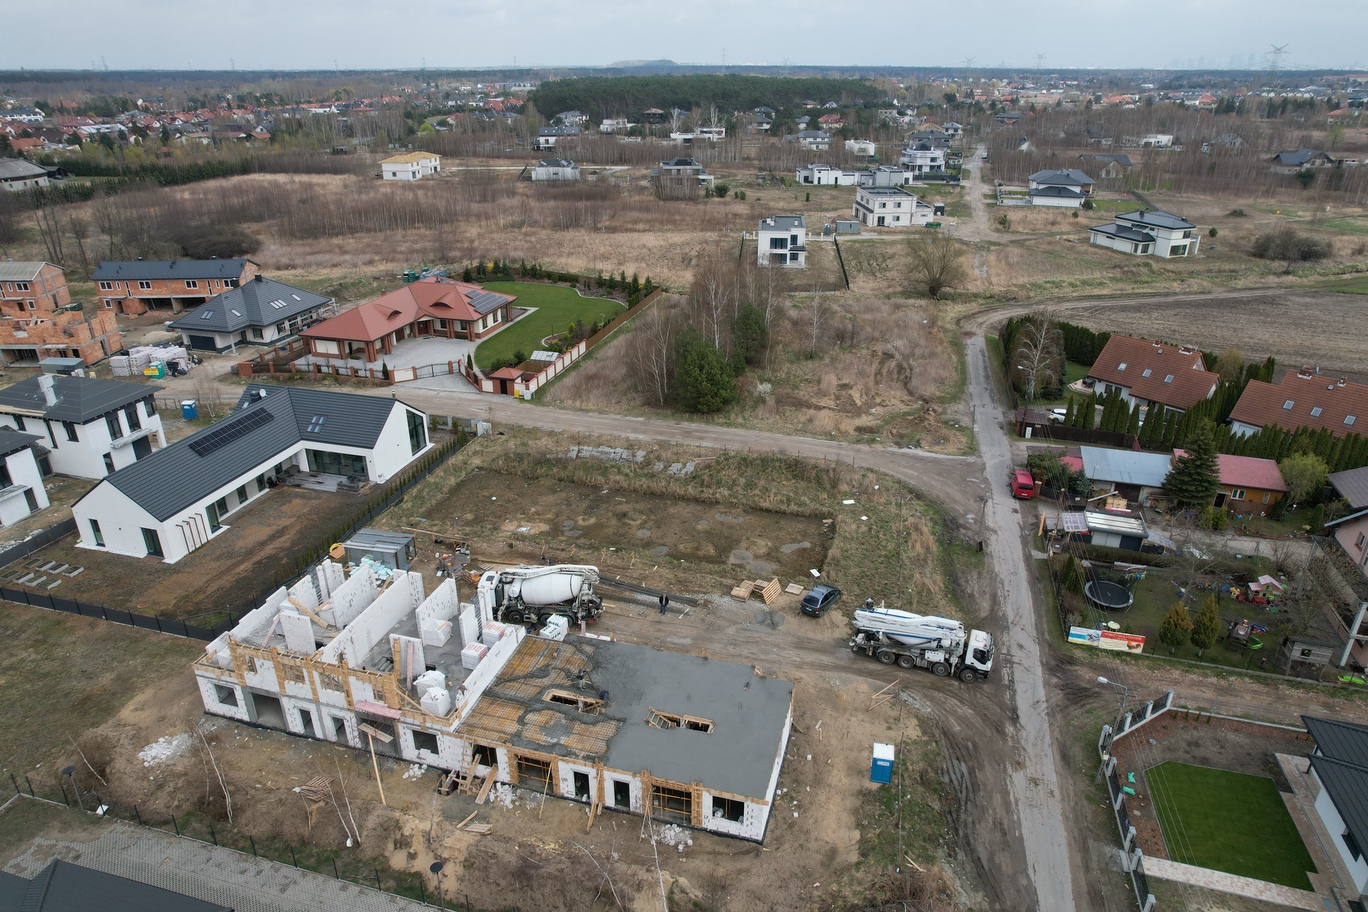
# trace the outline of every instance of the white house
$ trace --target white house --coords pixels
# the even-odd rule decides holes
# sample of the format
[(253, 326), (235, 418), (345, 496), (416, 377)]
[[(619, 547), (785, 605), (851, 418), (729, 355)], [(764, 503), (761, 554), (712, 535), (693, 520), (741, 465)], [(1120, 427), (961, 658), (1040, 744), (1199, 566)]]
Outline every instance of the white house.
[(798, 184), (816, 186), (856, 186), (857, 176), (855, 172), (836, 169), (824, 164), (810, 164), (809, 166), (797, 168), (795, 178)]
[(547, 151), (555, 148), (558, 142), (576, 140), (582, 135), (581, 127), (573, 125), (557, 125), (542, 127), (533, 141), (533, 148), (538, 151)]
[(289, 589), (281, 588), (208, 646), (193, 668), (205, 712), (341, 746), (372, 748), (378, 754), (447, 771), (447, 783), (471, 795), (498, 783), (584, 804), (591, 830), (602, 808), (757, 842), (764, 840), (791, 729), (793, 682), (761, 675), (753, 666), (573, 635), (557, 640), (529, 634), (523, 627), (495, 623), (488, 604), (460, 604), (454, 579), (447, 579), (427, 595), (421, 573), (395, 570), (382, 590), (370, 568), (361, 565), (347, 576), (338, 564), (325, 560)]
[(796, 268), (804, 268), (806, 264), (806, 231), (805, 216), (775, 216), (760, 220), (757, 235), (757, 263), (762, 266), (771, 264)]
[(866, 169), (856, 173), (856, 185), (867, 187), (884, 187), (909, 186), (916, 183), (917, 173), (900, 166), (886, 165), (881, 165), (874, 168)]
[(963, 131), (963, 126), (953, 121), (945, 123), (942, 127), (947, 136), (953, 139), (961, 136)]
[(22, 159), (2, 158), (0, 162), (0, 188), (14, 192), (48, 186), (50, 182), (48, 170)]
[(1029, 190), (1029, 198), (1031, 206), (1081, 209), (1085, 196), (1081, 191), (1073, 188), (1057, 186), (1048, 187), (1034, 188)]
[(48, 506), (49, 502), (33, 446), (42, 439), (39, 435), (20, 432), (7, 427), (0, 427), (0, 525), (9, 526)]
[(845, 147), (848, 152), (858, 157), (871, 158), (875, 157), (877, 150), (876, 144), (872, 141), (866, 140), (851, 139), (845, 141)]
[(252, 279), (213, 297), (175, 320), (167, 323), (167, 328), (180, 333), (186, 347), (225, 353), (239, 344), (269, 345), (289, 337), (308, 325), (335, 314), (336, 310), (334, 299), (267, 278), (258, 273)]
[(1165, 258), (1196, 255), (1200, 242), (1199, 232), (1194, 224), (1183, 218), (1164, 211), (1144, 209), (1118, 216), (1114, 223), (1089, 228), (1090, 243), (1131, 254), (1160, 256)]
[(831, 136), (825, 132), (812, 130), (802, 130), (794, 136), (786, 138), (797, 142), (805, 148), (812, 151), (826, 151), (830, 148)]
[(601, 121), (599, 128), (601, 134), (612, 134), (616, 132), (628, 130), (635, 125), (630, 122), (625, 118), (607, 118)]
[(171, 564), (228, 529), (225, 519), (266, 492), (273, 484), (297, 471), (332, 475), (379, 484), (388, 481), (431, 446), (426, 430), (428, 416), (398, 400), (303, 388), (281, 388), (250, 385), (230, 416), (202, 431), (166, 447), (104, 479), (73, 506), (81, 546), (137, 557), (156, 556)]
[(387, 158), (380, 162), (383, 180), (399, 180), (411, 181), (440, 172), (440, 156), (427, 152), (414, 152)]
[(691, 180), (696, 181), (698, 187), (707, 189), (715, 186), (715, 176), (705, 170), (703, 165), (690, 158), (678, 157), (667, 161), (660, 161), (658, 169), (653, 173), (664, 180), (685, 183)]
[(1332, 846), (1349, 873), (1354, 890), (1361, 898), (1368, 889), (1368, 863), (1363, 846), (1368, 846), (1368, 809), (1363, 800), (1368, 791), (1368, 726), (1302, 715), (1302, 719), (1316, 746), (1309, 758), (1310, 773), (1321, 790), (1315, 800), (1316, 818), (1329, 838), (1321, 838), (1322, 845)]
[(1095, 181), (1085, 173), (1077, 169), (1048, 169), (1032, 173), (1028, 178), (1028, 189), (1033, 191), (1054, 188), (1063, 188), (1073, 191), (1082, 196), (1090, 196), (1095, 185)]
[(547, 159), (539, 161), (535, 167), (531, 169), (531, 180), (535, 182), (577, 180), (581, 179), (580, 167), (576, 162), (560, 159)]
[(899, 187), (859, 187), (852, 212), (853, 216), (863, 224), (870, 227), (897, 227), (924, 226), (933, 220), (933, 207), (921, 201), (914, 195)]
[(52, 473), (99, 480), (152, 454), (154, 437), (159, 448), (167, 446), (161, 420), (155, 409), (154, 395), (163, 388), (87, 377), (42, 374), (0, 389), (0, 426), (38, 435), (47, 453), (43, 457)]
[(918, 175), (930, 172), (941, 172), (945, 170), (945, 149), (934, 147), (929, 143), (921, 142), (908, 146), (900, 155), (900, 165)]

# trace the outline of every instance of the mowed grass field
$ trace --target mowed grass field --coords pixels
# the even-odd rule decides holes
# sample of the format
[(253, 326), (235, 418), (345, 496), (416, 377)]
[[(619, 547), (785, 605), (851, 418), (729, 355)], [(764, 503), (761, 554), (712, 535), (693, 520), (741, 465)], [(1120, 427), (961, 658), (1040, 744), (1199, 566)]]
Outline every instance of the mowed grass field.
[(1171, 860), (1304, 890), (1312, 889), (1307, 872), (1316, 869), (1272, 778), (1263, 777), (1167, 761), (1146, 771), (1145, 779)]
[(518, 296), (514, 306), (536, 308), (535, 312), (526, 315), (515, 323), (481, 343), (476, 349), (475, 362), (478, 367), (486, 368), (497, 359), (510, 358), (516, 350), (528, 355), (542, 347), (542, 340), (551, 335), (565, 332), (571, 323), (582, 320), (587, 324), (615, 318), (625, 311), (625, 305), (610, 299), (582, 297), (576, 290), (563, 286), (537, 283), (494, 282), (483, 285), (490, 291)]

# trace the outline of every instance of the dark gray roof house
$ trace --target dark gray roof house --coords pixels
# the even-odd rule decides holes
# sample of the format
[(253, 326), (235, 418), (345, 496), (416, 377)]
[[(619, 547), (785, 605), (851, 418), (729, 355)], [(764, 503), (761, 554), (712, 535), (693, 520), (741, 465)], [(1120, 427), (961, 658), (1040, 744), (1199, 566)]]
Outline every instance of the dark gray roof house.
[[(1316, 804), (1317, 815), (1327, 828), (1332, 842), (1346, 862), (1362, 859), (1363, 847), (1368, 847), (1368, 727), (1351, 723), (1302, 715), (1302, 719), (1315, 742), (1315, 749), (1310, 756), (1310, 766), (1334, 809), (1323, 808), (1319, 800)], [(1362, 890), (1366, 884), (1359, 880), (1355, 885)], [(1357, 879), (1362, 876), (1360, 872), (1353, 871)]]
[(1117, 221), (1143, 226), (1173, 230), (1193, 229), (1197, 226), (1184, 218), (1159, 210), (1143, 210), (1117, 215)]
[[(0, 413), (4, 413), (83, 424), (131, 404), (147, 399), (164, 388), (158, 386), (63, 375), (45, 375), (40, 377), (32, 377), (0, 390)], [(43, 386), (50, 380), (54, 401), (49, 402)]]
[(187, 344), (197, 349), (226, 350), (234, 342), (270, 342), (289, 335), (321, 315), (334, 309), (334, 299), (256, 274), (253, 279), (213, 297), (200, 306), (167, 324), (168, 328), (180, 332)]
[(1368, 508), (1368, 467), (1361, 468), (1334, 473), (1328, 476), (1328, 481), (1340, 495), (1346, 499), (1352, 509), (1357, 510)]
[(92, 281), (133, 281), (199, 279), (238, 279), (248, 264), (258, 265), (247, 259), (212, 259), (208, 260), (179, 260), (161, 261), (145, 260), (123, 261), (103, 261), (91, 275)]
[(33, 879), (0, 872), (0, 912), (234, 912), (231, 907), (196, 899), (185, 895), (55, 858)]
[(374, 446), (397, 400), (307, 388), (275, 387), (250, 384), (230, 416), (195, 434), (174, 443), (113, 474), (105, 479), (158, 519), (166, 519), (302, 441), (319, 446), (333, 445), (362, 448)]
[(1056, 186), (1078, 188), (1090, 188), (1095, 184), (1094, 180), (1085, 173), (1077, 169), (1049, 169), (1036, 172), (1030, 175), (1028, 179), (1033, 187)]
[(1315, 742), (1315, 753), (1335, 760), (1353, 764), (1368, 770), (1368, 726), (1347, 722), (1302, 715), (1302, 720)]

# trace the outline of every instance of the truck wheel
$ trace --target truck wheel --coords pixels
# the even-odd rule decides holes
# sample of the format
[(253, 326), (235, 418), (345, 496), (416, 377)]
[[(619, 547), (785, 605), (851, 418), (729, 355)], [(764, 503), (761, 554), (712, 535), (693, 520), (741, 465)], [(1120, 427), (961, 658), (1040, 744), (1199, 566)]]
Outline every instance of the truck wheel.
[(893, 664), (897, 659), (897, 655), (890, 650), (880, 650), (876, 655), (876, 657), (881, 664), (889, 665)]
[(898, 656), (897, 661), (898, 666), (904, 669), (909, 669), (914, 667), (915, 662), (912, 656), (904, 654)]
[(966, 667), (958, 674), (961, 680), (966, 683), (972, 683), (978, 680), (978, 674), (974, 669)]
[(943, 662), (938, 662), (932, 665), (932, 671), (937, 676), (944, 677), (950, 675), (950, 669), (949, 665)]
[(512, 624), (524, 624), (524, 617), (521, 610), (515, 608), (507, 610), (504, 614), (504, 622)]

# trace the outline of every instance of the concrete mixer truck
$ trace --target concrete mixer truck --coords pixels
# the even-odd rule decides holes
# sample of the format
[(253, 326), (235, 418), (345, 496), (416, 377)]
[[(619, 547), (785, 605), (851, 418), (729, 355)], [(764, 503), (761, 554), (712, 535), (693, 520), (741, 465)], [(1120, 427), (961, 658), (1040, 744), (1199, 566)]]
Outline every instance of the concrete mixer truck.
[(486, 571), (479, 578), (476, 597), (480, 607), (489, 609), (497, 621), (516, 624), (531, 623), (545, 624), (552, 615), (566, 616), (573, 623), (596, 620), (602, 614), (602, 600), (593, 590), (599, 579), (597, 567), (584, 565), (552, 565), (548, 566), (526, 566)]
[(988, 678), (993, 663), (993, 638), (987, 633), (979, 630), (967, 631), (963, 623), (950, 618), (918, 615), (896, 609), (867, 606), (854, 612), (855, 637), (848, 643), (853, 652), (863, 652), (885, 664), (896, 664), (903, 668), (926, 667), (938, 676), (956, 675), (965, 683)]

